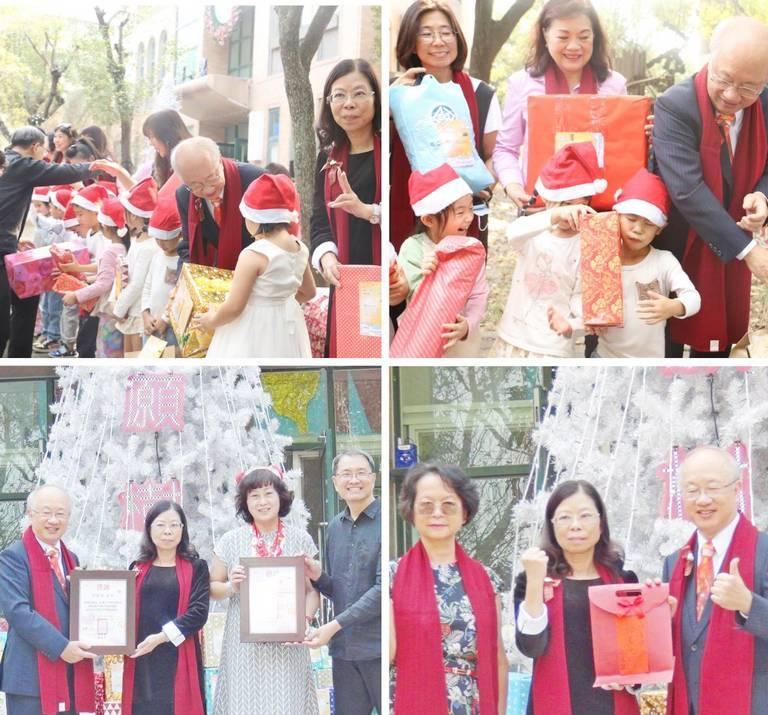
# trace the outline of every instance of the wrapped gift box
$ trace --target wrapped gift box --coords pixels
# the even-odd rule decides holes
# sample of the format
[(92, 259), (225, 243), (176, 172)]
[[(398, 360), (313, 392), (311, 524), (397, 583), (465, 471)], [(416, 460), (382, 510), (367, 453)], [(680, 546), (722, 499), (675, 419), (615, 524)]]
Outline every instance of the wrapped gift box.
[(123, 666), (123, 656), (113, 655), (105, 655), (104, 660), (105, 696), (105, 712), (107, 712), (106, 707), (109, 701), (120, 703), (122, 696)]
[(640, 710), (640, 715), (666, 715), (667, 711), (667, 690), (650, 690), (640, 694), (638, 698)]
[(309, 336), (312, 354), (313, 358), (320, 358), (324, 357), (325, 346), (327, 334), (327, 321), (329, 294), (329, 289), (321, 287), (317, 289), (317, 295), (311, 300), (304, 303), (302, 307)]
[(217, 307), (223, 303), (230, 288), (233, 271), (208, 267), (196, 264), (184, 263), (178, 282), (170, 311), (170, 321), (178, 342), (182, 357), (204, 357), (212, 339), (213, 334), (190, 328), (190, 321), (196, 313), (203, 312), (209, 307)]
[(121, 715), (121, 702), (109, 701), (105, 701), (104, 706), (104, 715)]
[(599, 327), (621, 327), (623, 323), (623, 303), (622, 270), (620, 254), (621, 246), (618, 214), (611, 212), (584, 216), (580, 222), (580, 248), (581, 252), (580, 265), (582, 292), (583, 321), (586, 326)]
[(322, 668), (320, 669), (313, 670), (313, 674), (316, 688), (321, 689), (331, 687), (333, 683), (332, 676), (332, 668)]
[(768, 357), (768, 330), (764, 329), (759, 329), (747, 332), (732, 348), (730, 354), (730, 358), (736, 358), (740, 359), (749, 358), (764, 358)]
[(340, 265), (339, 269), (341, 286), (334, 291), (334, 319), (332, 328), (335, 332), (336, 346), (336, 358), (381, 358), (382, 316), (381, 289), (381, 267), (373, 265)]
[(205, 625), (202, 632), (202, 651), (203, 663), (206, 668), (219, 668), (223, 641), (224, 629), (226, 621), (226, 612), (211, 612)]
[(334, 703), (334, 696), (332, 687), (317, 689), (317, 695), (319, 711), (319, 715), (334, 715), (335, 710)]
[(528, 97), (528, 121), (527, 192), (531, 192), (544, 164), (565, 144), (592, 140), (605, 170), (605, 178), (609, 184), (606, 191), (594, 197), (591, 204), (594, 208), (608, 210), (613, 206), (615, 192), (640, 168), (646, 166), (648, 146), (645, 130), (646, 118), (651, 112), (651, 98), (631, 96), (564, 95), (541, 95)]
[(206, 705), (207, 712), (212, 714), (214, 707), (215, 692), (218, 676), (218, 668), (204, 667), (204, 682)]
[[(4, 258), (9, 284), (19, 298), (26, 298), (41, 294), (52, 289), (54, 278), (52, 274), (57, 264), (49, 246), (15, 253), (7, 254)], [(73, 242), (57, 244), (58, 251), (70, 250), (77, 263), (86, 264), (90, 262), (88, 251), (85, 245)]]
[(508, 676), (508, 685), (507, 706), (506, 715), (526, 715), (531, 683), (531, 675), (527, 673), (514, 672), (510, 672)]

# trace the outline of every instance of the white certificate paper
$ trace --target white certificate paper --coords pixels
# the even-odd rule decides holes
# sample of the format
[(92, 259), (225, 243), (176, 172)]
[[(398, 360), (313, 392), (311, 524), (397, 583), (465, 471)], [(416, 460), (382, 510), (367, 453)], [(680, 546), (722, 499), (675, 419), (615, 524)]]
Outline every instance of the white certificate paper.
[(250, 621), (248, 625), (250, 633), (294, 634), (296, 630), (297, 615), (296, 610), (296, 570), (292, 567), (276, 567), (249, 568), (249, 613)]
[(127, 623), (127, 582), (123, 579), (83, 579), (80, 583), (79, 614), (79, 639), (93, 646), (125, 647), (128, 630)]

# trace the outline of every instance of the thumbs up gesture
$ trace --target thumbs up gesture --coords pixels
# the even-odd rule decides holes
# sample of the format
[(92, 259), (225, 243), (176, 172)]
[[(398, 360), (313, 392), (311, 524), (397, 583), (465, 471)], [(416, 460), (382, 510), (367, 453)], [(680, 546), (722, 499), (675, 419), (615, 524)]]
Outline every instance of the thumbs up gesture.
[(752, 603), (752, 593), (745, 584), (739, 572), (739, 557), (731, 559), (728, 572), (719, 573), (716, 577), (711, 589), (711, 598), (715, 604), (727, 610), (740, 612), (745, 615), (749, 613)]

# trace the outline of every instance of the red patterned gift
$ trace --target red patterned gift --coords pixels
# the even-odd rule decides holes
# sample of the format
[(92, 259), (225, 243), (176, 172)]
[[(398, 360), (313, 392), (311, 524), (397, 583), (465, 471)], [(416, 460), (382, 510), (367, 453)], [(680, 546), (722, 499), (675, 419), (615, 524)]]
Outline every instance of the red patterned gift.
[(331, 328), (335, 331), (336, 358), (381, 358), (382, 317), (381, 288), (381, 265), (339, 265), (340, 287), (335, 289), (334, 295), (335, 309), (335, 319)]
[[(73, 275), (68, 273), (61, 273), (54, 281), (51, 287), (52, 290), (58, 293), (74, 292), (87, 286), (86, 282), (80, 280)], [(80, 304), (80, 309), (90, 314), (99, 298), (95, 298)]]
[(610, 212), (585, 216), (580, 222), (582, 303), (584, 325), (595, 327), (621, 327), (623, 323), (623, 292), (622, 288), (621, 243), (618, 214)]
[[(4, 258), (9, 284), (19, 298), (26, 298), (41, 294), (52, 289), (54, 280), (53, 271), (57, 264), (49, 246), (28, 250), (6, 255)], [(58, 252), (70, 251), (76, 261), (82, 264), (90, 263), (89, 253), (85, 245), (73, 242), (57, 244)]]
[(304, 303), (302, 307), (309, 336), (311, 345), (312, 357), (317, 358), (323, 358), (327, 332), (328, 298), (328, 294), (327, 289), (319, 288), (315, 297), (311, 300)]

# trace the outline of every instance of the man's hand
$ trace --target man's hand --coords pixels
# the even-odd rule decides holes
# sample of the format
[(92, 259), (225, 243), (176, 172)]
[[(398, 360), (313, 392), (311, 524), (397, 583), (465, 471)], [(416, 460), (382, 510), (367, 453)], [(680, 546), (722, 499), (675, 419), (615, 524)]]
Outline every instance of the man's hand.
[(305, 638), (303, 644), (311, 648), (318, 648), (327, 644), (336, 633), (341, 630), (341, 626), (334, 620), (310, 632)]
[(715, 578), (710, 595), (713, 602), (722, 608), (731, 611), (739, 611), (745, 615), (749, 613), (752, 603), (752, 593), (747, 587), (739, 573), (739, 557), (731, 559), (728, 573), (719, 573)]
[(305, 576), (311, 580), (316, 581), (319, 579), (322, 574), (322, 567), (319, 561), (312, 559), (309, 555), (304, 555)]
[(757, 279), (764, 283), (768, 283), (768, 248), (757, 245), (753, 247), (744, 259), (745, 262), (752, 273)]
[(65, 662), (72, 664), (77, 663), (85, 659), (89, 659), (93, 660), (98, 656), (90, 651), (91, 645), (78, 641), (70, 641), (60, 656)]
[(751, 233), (755, 233), (761, 229), (768, 218), (768, 202), (763, 194), (759, 192), (756, 192), (745, 195), (743, 202), (743, 207), (745, 211), (745, 216), (736, 224), (741, 228)]

